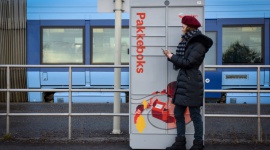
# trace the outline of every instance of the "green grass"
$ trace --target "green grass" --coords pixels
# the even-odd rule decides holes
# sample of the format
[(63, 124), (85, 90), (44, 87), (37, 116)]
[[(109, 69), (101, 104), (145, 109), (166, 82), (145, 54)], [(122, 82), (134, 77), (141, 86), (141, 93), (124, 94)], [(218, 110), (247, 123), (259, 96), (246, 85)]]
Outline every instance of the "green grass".
[(1, 140), (4, 141), (13, 141), (14, 139), (14, 137), (10, 134), (5, 134), (2, 138)]

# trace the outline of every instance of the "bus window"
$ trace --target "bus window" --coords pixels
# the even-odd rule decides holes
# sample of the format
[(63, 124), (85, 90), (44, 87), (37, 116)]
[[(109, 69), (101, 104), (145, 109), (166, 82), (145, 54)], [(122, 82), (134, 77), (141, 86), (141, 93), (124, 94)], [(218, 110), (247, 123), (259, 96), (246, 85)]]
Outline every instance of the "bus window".
[[(93, 27), (92, 30), (91, 52), (91, 64), (112, 64), (114, 63), (115, 39), (115, 34), (114, 30), (116, 30), (112, 27), (110, 28), (108, 27)], [(127, 28), (122, 28), (122, 32), (121, 39), (122, 39), (121, 44), (121, 63), (124, 64), (128, 64), (129, 62), (129, 29)]]
[(47, 28), (43, 27), (42, 29), (41, 50), (41, 55), (42, 53), (41, 60), (41, 64), (83, 64), (84, 61), (83, 56), (83, 44), (84, 46), (83, 33), (84, 33), (83, 28)]
[(227, 63), (232, 64), (243, 64), (245, 65), (250, 64), (254, 64), (263, 63), (263, 56), (262, 27), (260, 26), (231, 26), (229, 27), (223, 27), (222, 30), (222, 63), (225, 64)]
[[(212, 46), (206, 54), (204, 61), (204, 65), (217, 65), (217, 32), (212, 32), (213, 31), (209, 32), (205, 32), (205, 34), (213, 40), (213, 44)], [(207, 68), (204, 70), (216, 70), (216, 68)]]

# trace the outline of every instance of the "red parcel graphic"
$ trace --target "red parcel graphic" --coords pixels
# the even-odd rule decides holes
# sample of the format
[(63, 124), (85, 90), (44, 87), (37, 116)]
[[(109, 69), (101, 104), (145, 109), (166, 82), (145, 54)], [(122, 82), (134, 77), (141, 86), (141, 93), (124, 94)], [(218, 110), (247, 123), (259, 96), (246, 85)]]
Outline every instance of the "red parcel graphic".
[[(168, 130), (176, 128), (176, 121), (173, 113), (174, 111), (174, 104), (172, 104), (172, 100), (176, 86), (176, 81), (169, 83), (167, 87), (167, 92), (165, 89), (161, 91), (157, 91), (143, 98), (139, 99), (136, 99), (143, 101), (136, 108), (135, 114), (134, 117), (134, 123), (139, 133), (142, 133), (146, 127), (146, 118), (150, 124), (151, 125), (156, 128), (158, 128), (164, 130)], [(185, 121), (187, 125), (191, 121), (190, 114), (188, 108), (187, 108), (185, 112)], [(161, 101), (159, 97), (167, 94), (168, 100), (169, 101), (165, 102)], [(158, 120), (167, 124), (167, 129), (163, 126), (158, 125), (157, 119)], [(150, 97), (149, 99), (145, 99), (146, 97)]]

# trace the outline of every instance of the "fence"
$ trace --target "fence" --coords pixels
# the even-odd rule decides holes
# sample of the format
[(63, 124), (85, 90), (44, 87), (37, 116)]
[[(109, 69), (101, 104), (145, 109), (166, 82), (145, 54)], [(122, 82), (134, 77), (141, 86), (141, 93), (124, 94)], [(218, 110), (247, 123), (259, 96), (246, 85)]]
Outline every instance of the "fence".
[(222, 92), (226, 92), (243, 93), (248, 93), (252, 92), (253, 93), (257, 93), (257, 114), (248, 115), (232, 114), (205, 114), (205, 117), (238, 117), (257, 118), (258, 120), (257, 124), (258, 126), (258, 135), (257, 137), (258, 141), (262, 142), (262, 135), (261, 122), (261, 118), (266, 117), (270, 118), (270, 115), (261, 115), (260, 98), (260, 93), (262, 92), (267, 93), (265, 92), (270, 92), (270, 90), (261, 90), (260, 87), (260, 72), (261, 68), (270, 68), (270, 65), (231, 65), (225, 65), (227, 66), (219, 65), (207, 65), (203, 67), (206, 68), (250, 68), (257, 68), (257, 89), (255, 90), (225, 90), (219, 89), (221, 90), (217, 90), (209, 89), (204, 91), (207, 92), (218, 92), (218, 93)]
[[(6, 113), (0, 113), (0, 116), (6, 116), (6, 132), (8, 135), (10, 128), (10, 122), (9, 117), (12, 116), (68, 116), (69, 119), (68, 124), (68, 139), (71, 139), (71, 128), (72, 130), (71, 122), (72, 116), (129, 116), (129, 113), (72, 113), (72, 92), (129, 92), (129, 89), (72, 89), (72, 68), (121, 68), (130, 67), (127, 65), (0, 65), (0, 68), (6, 68), (6, 73), (7, 85), (6, 89), (0, 89), (0, 92), (5, 92), (7, 93), (6, 97), (7, 101), (6, 103), (7, 107), (6, 109)], [(69, 89), (10, 89), (10, 68), (69, 68)], [(10, 113), (10, 92), (69, 92), (68, 113)], [(236, 117), (257, 118), (258, 120), (257, 125), (258, 123), (258, 141), (262, 142), (261, 118), (269, 118), (270, 115), (261, 115), (260, 98), (260, 93), (270, 92), (270, 90), (260, 90), (260, 72), (261, 68), (270, 68), (270, 65), (257, 66), (251, 65), (238, 66), (236, 65), (228, 65), (224, 66), (220, 65), (208, 65), (203, 68), (257, 68), (257, 90), (229, 90), (217, 89), (219, 90), (209, 89), (205, 90), (205, 92), (218, 92), (216, 93), (225, 92), (245, 93), (250, 92), (257, 93), (257, 114), (248, 115), (232, 114), (205, 114), (204, 117)], [(202, 112), (205, 112), (204, 108)]]
[[(0, 113), (0, 115), (8, 117), (6, 119), (6, 133), (9, 134), (10, 132), (10, 122), (9, 117), (12, 116), (68, 116), (68, 139), (71, 139), (71, 133), (72, 129), (71, 124), (72, 116), (129, 116), (129, 114), (125, 113), (72, 113), (72, 92), (129, 92), (129, 90), (127, 89), (72, 89), (72, 68), (123, 68), (130, 67), (127, 65), (67, 65), (16, 65), (0, 65), (0, 69), (1, 67), (5, 67), (7, 69), (6, 73), (7, 85), (6, 89), (0, 89), (0, 93), (2, 91), (7, 92), (7, 103), (6, 101), (7, 108), (6, 113)], [(11, 89), (10, 86), (10, 68), (69, 68), (69, 88), (67, 89)], [(69, 94), (68, 113), (10, 113), (10, 92), (69, 92)]]

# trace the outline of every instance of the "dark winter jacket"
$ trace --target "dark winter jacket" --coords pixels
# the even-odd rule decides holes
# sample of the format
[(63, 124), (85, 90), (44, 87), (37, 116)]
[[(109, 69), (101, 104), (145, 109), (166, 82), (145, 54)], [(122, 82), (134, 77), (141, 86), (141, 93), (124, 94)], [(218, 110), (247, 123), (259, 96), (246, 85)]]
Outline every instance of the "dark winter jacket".
[(188, 106), (202, 106), (203, 104), (204, 85), (203, 80), (202, 74), (199, 68), (203, 61), (206, 53), (209, 49), (212, 46), (213, 42), (210, 38), (200, 33), (199, 33), (191, 37), (186, 46), (186, 50), (185, 53), (184, 58), (182, 58), (177, 55), (173, 54), (173, 55), (170, 60), (175, 66), (180, 68), (179, 71), (177, 78), (177, 83), (174, 96), (173, 97), (173, 103), (177, 105)]

